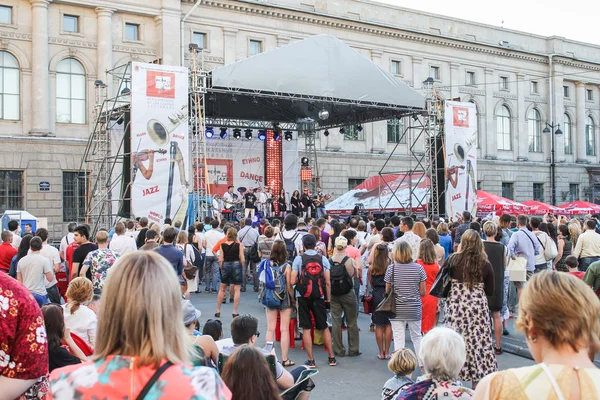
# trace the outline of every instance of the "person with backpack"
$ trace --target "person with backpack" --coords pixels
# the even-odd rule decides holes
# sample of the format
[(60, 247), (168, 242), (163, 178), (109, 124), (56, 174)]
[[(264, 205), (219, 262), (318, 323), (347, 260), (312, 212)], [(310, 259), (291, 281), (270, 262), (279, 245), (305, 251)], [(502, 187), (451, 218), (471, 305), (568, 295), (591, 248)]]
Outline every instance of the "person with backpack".
[(285, 367), (296, 365), (293, 361), (289, 360), (288, 355), (290, 343), (289, 328), (292, 311), (294, 307), (294, 294), (291, 283), (291, 275), (292, 269), (290, 264), (287, 260), (287, 254), (285, 243), (281, 241), (277, 241), (273, 243), (269, 258), (262, 261), (258, 267), (259, 285), (259, 300), (266, 307), (267, 327), (267, 332), (266, 337), (267, 347), (271, 347), (275, 339), (275, 333), (278, 316), (280, 316), (281, 346), (282, 365)]
[(288, 255), (287, 261), (293, 262), (297, 256), (302, 253), (303, 246), (302, 239), (303, 235), (301, 233), (297, 232), (298, 218), (295, 214), (288, 214), (284, 220), (284, 231), (279, 233), (278, 238), (286, 244), (286, 248)]
[(242, 293), (246, 291), (246, 285), (249, 278), (248, 274), (252, 274), (253, 284), (253, 288), (256, 293), (258, 290), (258, 284), (256, 272), (256, 266), (260, 259), (258, 252), (257, 242), (259, 238), (260, 234), (253, 226), (252, 219), (248, 218), (244, 222), (244, 226), (239, 231), (238, 236), (239, 240), (244, 246), (244, 252), (245, 264), (243, 264), (243, 282), (241, 288)]
[(348, 241), (345, 236), (340, 236), (336, 238), (333, 256), (329, 260), (330, 267), (331, 297), (332, 335), (333, 348), (335, 356), (342, 357), (346, 355), (346, 350), (344, 346), (342, 332), (342, 312), (346, 318), (348, 338), (348, 356), (352, 357), (360, 355), (359, 346), (359, 332), (357, 322), (357, 308), (355, 300), (353, 276), (357, 273), (353, 259), (346, 255), (346, 249), (348, 245)]
[(337, 362), (332, 349), (332, 337), (328, 328), (327, 315), (331, 297), (330, 264), (326, 257), (320, 255), (315, 251), (316, 239), (313, 235), (304, 235), (302, 241), (304, 253), (296, 257), (293, 262), (291, 284), (296, 286), (299, 324), (303, 331), (303, 341), (309, 359), (303, 364), (309, 368), (317, 368), (313, 357), (311, 331), (313, 318), (316, 330), (323, 331), (324, 343), (329, 355), (328, 362), (330, 366), (336, 366)]

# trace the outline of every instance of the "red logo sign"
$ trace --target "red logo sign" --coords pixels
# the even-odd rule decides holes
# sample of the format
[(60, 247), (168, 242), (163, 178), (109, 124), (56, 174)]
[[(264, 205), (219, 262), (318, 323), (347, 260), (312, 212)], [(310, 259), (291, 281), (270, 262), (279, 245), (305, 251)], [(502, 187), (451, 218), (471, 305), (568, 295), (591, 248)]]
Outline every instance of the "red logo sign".
[(453, 110), (453, 125), (456, 127), (469, 127), (469, 110), (468, 108), (458, 107), (454, 107)]
[(158, 71), (147, 71), (147, 84), (146, 82), (147, 89), (146, 94), (148, 97), (175, 98), (175, 75), (174, 73)]

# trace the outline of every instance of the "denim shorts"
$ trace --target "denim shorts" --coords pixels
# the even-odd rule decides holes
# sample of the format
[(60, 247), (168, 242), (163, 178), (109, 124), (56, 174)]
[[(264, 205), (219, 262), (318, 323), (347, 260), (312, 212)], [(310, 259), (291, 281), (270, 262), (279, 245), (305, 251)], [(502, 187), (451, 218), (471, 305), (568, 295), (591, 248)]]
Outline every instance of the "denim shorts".
[(221, 272), (221, 284), (238, 285), (242, 285), (242, 275), (243, 275), (241, 262), (237, 261), (232, 262), (223, 262), (223, 266)]

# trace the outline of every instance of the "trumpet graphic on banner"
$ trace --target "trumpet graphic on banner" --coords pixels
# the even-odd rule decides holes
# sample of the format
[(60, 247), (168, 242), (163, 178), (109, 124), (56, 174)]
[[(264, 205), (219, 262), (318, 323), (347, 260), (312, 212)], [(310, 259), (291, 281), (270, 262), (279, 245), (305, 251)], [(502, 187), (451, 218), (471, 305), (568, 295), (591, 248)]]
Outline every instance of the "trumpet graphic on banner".
[(187, 105), (183, 105), (181, 110), (168, 117), (169, 122), (165, 124), (155, 119), (150, 119), (147, 124), (147, 133), (154, 143), (161, 146), (166, 145), (170, 140), (170, 136), (173, 130), (175, 130), (179, 125), (188, 120)]

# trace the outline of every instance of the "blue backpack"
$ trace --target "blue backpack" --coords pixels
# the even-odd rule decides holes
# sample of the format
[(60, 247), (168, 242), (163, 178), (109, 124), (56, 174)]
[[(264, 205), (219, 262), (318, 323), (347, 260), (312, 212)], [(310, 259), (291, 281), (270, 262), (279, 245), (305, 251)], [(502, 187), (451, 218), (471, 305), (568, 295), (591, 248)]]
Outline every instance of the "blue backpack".
[(260, 282), (259, 298), (264, 306), (271, 309), (280, 307), (281, 303), (284, 299), (287, 288), (285, 274), (284, 274), (287, 263), (286, 263), (281, 266), (272, 266), (269, 260), (263, 260), (259, 266), (258, 274)]

